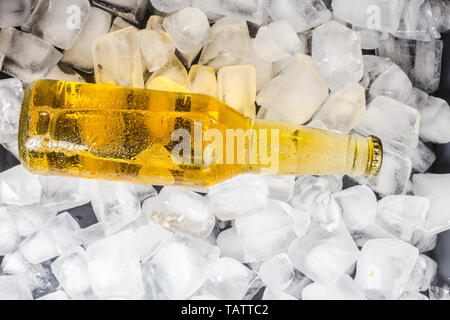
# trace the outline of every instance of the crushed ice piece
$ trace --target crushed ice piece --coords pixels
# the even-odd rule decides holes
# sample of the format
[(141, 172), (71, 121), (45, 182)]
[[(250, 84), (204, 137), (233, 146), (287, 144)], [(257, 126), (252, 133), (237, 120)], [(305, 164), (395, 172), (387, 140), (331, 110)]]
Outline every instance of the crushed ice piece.
[(258, 104), (276, 114), (286, 120), (298, 124), (303, 124), (307, 122), (319, 108), (328, 96), (328, 87), (317, 71), (311, 57), (299, 54), (291, 62), (284, 72), (268, 82), (260, 92), (256, 99)]
[(0, 207), (0, 256), (3, 256), (12, 252), (17, 248), (19, 240), (19, 234), (14, 220), (8, 212), (7, 207)]
[(218, 92), (218, 98), (233, 108), (247, 116), (252, 118), (256, 117), (256, 109), (255, 105), (256, 93), (256, 72), (253, 65), (240, 65), (238, 66), (227, 66), (220, 69), (217, 74)]
[(37, 175), (32, 174), (26, 170), (20, 165), (19, 165), (0, 173), (0, 202), (6, 204), (22, 206), (29, 205), (39, 202), (41, 197), (41, 185)]
[(357, 265), (357, 270), (355, 280), (359, 287), (363, 289), (367, 297), (374, 299), (395, 299), (400, 297), (414, 268), (419, 253), (416, 248), (402, 241), (393, 239), (378, 239), (367, 241), (361, 250)]
[(26, 23), (29, 19), (31, 15), (31, 9), (32, 3), (36, 0), (4, 0), (0, 2), (0, 28), (12, 27), (16, 26), (20, 26)]
[(413, 185), (414, 195), (424, 197), (428, 197), (430, 200), (430, 206), (427, 229), (426, 231), (430, 234), (436, 234), (444, 231), (450, 228), (450, 195), (449, 190), (450, 178), (450, 174), (415, 174), (412, 179)]
[(269, 193), (267, 184), (262, 176), (254, 175), (241, 175), (228, 180), (224, 181), (209, 188), (207, 197), (213, 205), (214, 209), (214, 213), (219, 220), (226, 221), (232, 220), (240, 217), (257, 214), (265, 208), (267, 204), (268, 194)]
[(87, 72), (91, 72), (94, 68), (93, 54), (92, 47), (95, 39), (107, 33), (110, 29), (112, 17), (109, 13), (95, 7), (92, 7), (87, 20), (79, 36), (72, 47), (64, 52), (62, 60), (65, 63), (77, 69)]
[(333, 0), (332, 6), (335, 17), (362, 28), (387, 32), (394, 32), (398, 29), (405, 2), (405, 0), (392, 1), (390, 0)]
[(363, 185), (359, 185), (334, 193), (334, 197), (342, 208), (342, 219), (349, 230), (361, 230), (369, 226), (375, 222), (377, 207), (377, 201), (376, 196), (372, 190), (368, 187)]
[(3, 29), (0, 33), (0, 71), (19, 79), (26, 83), (30, 83), (34, 81), (42, 78), (49, 73), (62, 57), (62, 54), (52, 46), (39, 38), (12, 28)]
[(295, 275), (294, 268), (289, 260), (289, 257), (284, 253), (268, 259), (262, 263), (260, 267), (258, 272), (261, 279), (266, 286), (276, 291), (282, 291), (286, 289), (291, 284), (293, 280)]
[(91, 195), (91, 201), (94, 212), (99, 222), (105, 222), (107, 225), (107, 234), (111, 234), (120, 230), (138, 218), (140, 213), (140, 203), (134, 191), (129, 184), (103, 181), (95, 181), (92, 186)]
[(22, 276), (18, 275), (0, 275), (0, 300), (32, 300), (33, 298), (30, 290), (26, 281)]
[(214, 97), (218, 97), (218, 93), (217, 80), (216, 76), (215, 71), (212, 67), (199, 65), (192, 65), (189, 71), (188, 78), (188, 88), (189, 92), (193, 93), (206, 94)]
[(383, 163), (379, 173), (376, 177), (369, 179), (362, 177), (354, 177), (355, 180), (361, 184), (367, 185), (375, 191), (382, 195), (396, 195), (403, 194), (407, 187), (412, 170), (412, 164), (410, 159), (405, 155), (393, 147), (387, 144), (383, 144)]
[(304, 288), (302, 295), (302, 300), (367, 300), (362, 290), (357, 286), (352, 278), (348, 275), (344, 274), (337, 280), (331, 284), (327, 284), (313, 283)]
[(201, 9), (205, 11), (220, 15), (231, 16), (258, 24), (261, 24), (263, 21), (263, 16), (264, 12), (263, 8), (264, 4), (264, 0), (192, 0), (192, 5)]
[(257, 54), (264, 60), (268, 62), (274, 62), (299, 53), (303, 53), (304, 48), (304, 44), (303, 44), (289, 21), (285, 20), (280, 20), (271, 23), (271, 24), (259, 28), (255, 38), (252, 42), (253, 47)]
[(150, 215), (152, 220), (156, 223), (166, 228), (202, 238), (208, 237), (215, 225), (215, 219), (210, 201), (206, 198), (197, 193), (178, 187), (164, 187), (160, 192), (158, 196), (149, 199), (145, 201), (142, 208), (142, 212), (147, 215)]
[(314, 116), (312, 121), (321, 121), (325, 127), (331, 130), (336, 130), (341, 132), (347, 134), (362, 121), (366, 112), (366, 102), (365, 89), (361, 86), (357, 84), (353, 84), (339, 90), (331, 94), (322, 106)]
[(143, 22), (150, 4), (151, 3), (147, 0), (93, 0), (94, 3), (101, 8), (121, 17), (126, 20), (136, 24), (139, 24)]
[(223, 257), (211, 263), (208, 268), (208, 278), (202, 287), (201, 291), (204, 291), (211, 295), (223, 300), (249, 300), (262, 288), (262, 284), (257, 275), (254, 271), (248, 268), (238, 261), (232, 258), (227, 257)]
[(363, 61), (360, 38), (358, 33), (335, 21), (330, 21), (313, 30), (312, 41), (312, 57), (315, 65), (319, 73), (333, 92), (352, 84), (359, 82), (363, 76)]
[(251, 262), (257, 261), (285, 251), (288, 247), (291, 241), (295, 239), (295, 234), (293, 228), (293, 220), (289, 214), (283, 203), (275, 200), (269, 199), (267, 207), (261, 212), (255, 215), (241, 216), (235, 220), (235, 227), (238, 235), (243, 247), (246, 261)]
[(164, 19), (163, 24), (164, 29), (170, 34), (175, 44), (175, 47), (182, 53), (198, 52), (207, 36), (209, 31), (210, 27), (207, 17), (203, 11), (197, 8), (192, 7), (188, 7), (173, 14)]
[(134, 247), (134, 239), (132, 231), (125, 231), (100, 240), (92, 244), (87, 248), (86, 255), (89, 277), (93, 291), (99, 298), (140, 298), (144, 293), (143, 284), (138, 254)]
[(220, 250), (201, 240), (192, 240), (180, 238), (175, 238), (170, 241), (158, 251), (151, 261), (155, 280), (169, 299), (185, 299), (194, 294), (203, 284), (207, 280), (209, 265), (220, 257)]
[(72, 299), (79, 299), (88, 298), (91, 294), (91, 286), (87, 267), (86, 254), (85, 250), (80, 247), (76, 247), (71, 251), (61, 256), (52, 263), (51, 268), (53, 273), (57, 279), (65, 293), (67, 293)]
[(69, 213), (65, 212), (55, 217), (48, 220), (44, 226), (33, 234), (28, 237), (20, 244), (19, 251), (27, 260), (34, 264), (42, 263), (56, 257), (69, 251), (76, 247), (81, 243), (73, 237), (74, 232), (78, 231), (80, 227), (76, 221)]
[(74, 44), (80, 34), (82, 29), (88, 18), (91, 7), (88, 0), (39, 0), (32, 14), (31, 19), (27, 24), (26, 31), (61, 49), (70, 49)]
[(376, 221), (379, 226), (404, 241), (411, 242), (416, 231), (427, 229), (430, 201), (428, 198), (415, 196), (410, 196), (396, 195), (394, 196), (386, 196), (378, 202)]
[(326, 22), (331, 19), (331, 14), (330, 12), (321, 0), (317, 1), (313, 0), (298, 1), (292, 0), (270, 0), (265, 2), (266, 9), (271, 18), (275, 21), (285, 19), (291, 22), (297, 33), (316, 27)]
[(332, 283), (344, 274), (353, 266), (358, 257), (359, 251), (350, 234), (342, 222), (337, 229), (331, 232), (319, 227), (310, 232), (303, 237), (295, 240), (291, 243), (288, 252), (289, 257), (295, 267), (315, 282), (326, 284)]
[(129, 27), (121, 30), (103, 35), (97, 38), (94, 42), (93, 48), (94, 56), (94, 67), (96, 83), (105, 83), (127, 87), (144, 88), (142, 59), (139, 48), (138, 31), (133, 27)]

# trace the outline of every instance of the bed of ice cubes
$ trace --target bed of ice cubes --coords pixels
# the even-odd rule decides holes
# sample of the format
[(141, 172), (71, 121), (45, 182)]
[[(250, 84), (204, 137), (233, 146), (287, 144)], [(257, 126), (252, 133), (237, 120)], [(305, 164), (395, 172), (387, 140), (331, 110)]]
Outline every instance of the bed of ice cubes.
[[(0, 0), (0, 70), (4, 75), (0, 81), (0, 144), (17, 157), (18, 118), (25, 85), (42, 78), (72, 81), (105, 83), (142, 88), (210, 94), (250, 117), (287, 121), (346, 133), (375, 134), (382, 138), (386, 155), (380, 174), (374, 179), (333, 176), (270, 177), (243, 175), (204, 190), (191, 190), (181, 187), (158, 187), (34, 175), (17, 165), (1, 164), (7, 170), (0, 173), (0, 299), (306, 299), (402, 299), (407, 300), (450, 299), (449, 258), (450, 200), (450, 174), (426, 173), (436, 160), (432, 145), (450, 143), (450, 108), (447, 102), (433, 95), (439, 87), (443, 46), (441, 35), (450, 29), (450, 1), (435, 0), (281, 0), (124, 0), (120, 1), (56, 0)], [(438, 233), (445, 242), (435, 250)]]

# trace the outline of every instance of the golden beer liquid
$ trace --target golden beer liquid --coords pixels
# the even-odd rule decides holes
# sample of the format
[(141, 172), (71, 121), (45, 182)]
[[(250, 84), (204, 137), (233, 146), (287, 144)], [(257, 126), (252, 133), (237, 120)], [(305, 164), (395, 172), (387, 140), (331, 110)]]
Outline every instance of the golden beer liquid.
[[(342, 174), (371, 176), (377, 174), (381, 163), (381, 147), (375, 137), (367, 138), (355, 135), (345, 135), (286, 123), (249, 119), (217, 99), (207, 95), (171, 92), (49, 80), (40, 80), (29, 86), (26, 91), (21, 112), (19, 134), (19, 155), (23, 166), (34, 173), (122, 181), (158, 185), (180, 185), (200, 187), (209, 186), (242, 173), (269, 173), (281, 175), (313, 175)], [(226, 140), (227, 132), (238, 129), (255, 134), (243, 144), (236, 141), (229, 151), (234, 151), (234, 161), (216, 153), (213, 161), (198, 161), (198, 145), (192, 144), (191, 163), (175, 163), (171, 154), (179, 140), (172, 141), (172, 135), (176, 129), (186, 129), (191, 135), (194, 142), (194, 126), (200, 122), (203, 136), (213, 129), (223, 135), (224, 154), (230, 145)], [(238, 155), (244, 153), (249, 159), (250, 149), (255, 150), (257, 158), (266, 159), (278, 154), (276, 167), (266, 161), (237, 161)], [(202, 153), (214, 139), (200, 142)], [(279, 144), (272, 144), (273, 131), (277, 133)], [(267, 132), (267, 138), (259, 132)]]

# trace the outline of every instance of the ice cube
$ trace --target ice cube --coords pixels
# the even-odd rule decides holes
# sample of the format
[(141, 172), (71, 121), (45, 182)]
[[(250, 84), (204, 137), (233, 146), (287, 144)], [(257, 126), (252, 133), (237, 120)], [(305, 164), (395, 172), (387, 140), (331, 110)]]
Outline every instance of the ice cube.
[(140, 213), (140, 204), (139, 200), (129, 184), (112, 182), (97, 181), (93, 184), (93, 188), (91, 191), (91, 201), (94, 212), (99, 222), (105, 222), (107, 225), (107, 234), (115, 233), (137, 219)]
[(19, 165), (0, 173), (0, 203), (22, 206), (34, 204), (40, 201), (41, 193), (41, 185), (37, 176), (30, 173), (20, 165)]
[(171, 13), (185, 8), (190, 6), (192, 1), (193, 0), (150, 0), (154, 8), (159, 11), (166, 13)]
[(111, 12), (125, 19), (126, 20), (136, 24), (139, 24), (143, 22), (147, 12), (150, 4), (148, 0), (92, 0), (95, 4), (103, 9)]
[(447, 284), (445, 287), (431, 286), (429, 291), (430, 299), (431, 300), (450, 300), (450, 288)]
[(392, 1), (390, 0), (333, 0), (332, 6), (335, 17), (339, 19), (360, 27), (372, 30), (376, 30), (388, 32), (395, 32), (398, 28), (403, 10), (405, 0)]
[(185, 67), (176, 56), (177, 55), (172, 55), (167, 64), (162, 67), (151, 75), (146, 84), (146, 88), (148, 89), (154, 79), (158, 77), (165, 77), (169, 79), (179, 85), (183, 87), (187, 87), (188, 75)]
[(8, 205), (8, 212), (14, 220), (20, 237), (26, 238), (27, 237), (34, 233), (43, 226), (51, 218), (56, 216), (57, 212), (52, 210), (44, 210), (38, 203), (33, 205), (25, 206), (18, 206)]
[(208, 267), (211, 262), (218, 259), (220, 254), (218, 249), (200, 240), (191, 240), (180, 238), (171, 240), (162, 248), (161, 248), (151, 260), (155, 279), (158, 284), (169, 299), (185, 299), (192, 295), (201, 287), (208, 277)]
[(427, 104), (420, 109), (419, 109), (421, 116), (420, 136), (422, 140), (435, 143), (441, 144), (450, 142), (450, 128), (447, 124), (449, 123), (450, 119), (450, 109), (449, 105), (445, 100), (438, 98), (430, 96), (427, 101)]
[(125, 20), (120, 17), (116, 17), (113, 21), (113, 22), (109, 31), (110, 33), (114, 32), (130, 27), (134, 27), (134, 26)]
[(138, 298), (143, 295), (144, 291), (138, 253), (134, 247), (134, 239), (132, 231), (124, 231), (91, 244), (86, 251), (87, 267), (92, 288), (95, 294), (102, 298)]
[(89, 247), (91, 244), (106, 237), (107, 235), (108, 225), (104, 222), (100, 222), (83, 229), (77, 230), (73, 235), (74, 238), (80, 241), (85, 248)]
[(158, 194), (157, 190), (151, 185), (141, 184), (136, 184), (132, 183), (134, 184), (130, 184), (131, 189), (133, 190), (137, 197), (141, 202), (145, 200)]
[(193, 93), (197, 93), (210, 95), (214, 97), (218, 96), (217, 80), (215, 70), (211, 67), (199, 65), (194, 65), (189, 69), (188, 80), (188, 88), (189, 92)]
[(264, 0), (192, 0), (192, 5), (201, 9), (215, 14), (234, 17), (249, 21), (257, 24), (261, 24), (263, 20), (263, 12)]
[(252, 175), (242, 175), (220, 183), (214, 186), (210, 187), (207, 197), (212, 202), (214, 209), (214, 213), (219, 220), (226, 221), (232, 220), (240, 217), (256, 214), (263, 210), (267, 206), (268, 193), (269, 193), (267, 184), (262, 176)]
[(19, 241), (19, 235), (16, 224), (11, 216), (8, 212), (7, 207), (0, 207), (0, 256), (3, 256), (12, 252), (16, 249)]
[(63, 55), (52, 46), (46, 42), (30, 34), (27, 34), (13, 28), (2, 29), (0, 33), (0, 71), (1, 71), (27, 83), (30, 83), (44, 77), (58, 62)]
[(71, 217), (69, 213), (65, 212), (47, 221), (47, 223), (39, 230), (25, 239), (21, 244), (19, 248), (22, 255), (29, 261), (34, 264), (42, 263), (73, 249), (81, 243), (73, 237), (74, 232), (78, 231), (80, 228), (77, 222)]
[(357, 247), (345, 226), (341, 223), (333, 232), (329, 232), (322, 228), (317, 228), (310, 232), (306, 235), (293, 241), (289, 248), (288, 253), (290, 259), (295, 267), (315, 282), (323, 284), (328, 284), (334, 282), (347, 272), (354, 264), (358, 257), (359, 251)]
[(192, 7), (188, 7), (173, 14), (164, 19), (163, 25), (165, 29), (172, 37), (176, 47), (180, 52), (185, 53), (198, 52), (203, 45), (203, 43), (208, 34), (210, 27), (207, 17), (203, 11), (197, 8)]
[(6, 79), (4, 80), (0, 80), (0, 110), (1, 114), (0, 121), (0, 138), (2, 143), (10, 141), (13, 138), (17, 139), (18, 132), (21, 103), (24, 93), (21, 81), (17, 79)]
[(407, 196), (397, 195), (395, 196), (386, 196), (378, 202), (376, 221), (379, 226), (406, 242), (411, 242), (414, 234), (417, 230), (426, 229), (427, 224), (430, 201), (428, 198), (415, 196)]
[(365, 89), (361, 86), (357, 84), (353, 84), (346, 87), (335, 92), (330, 95), (324, 104), (314, 116), (313, 120), (321, 121), (329, 130), (336, 130), (341, 132), (347, 134), (361, 122), (366, 112), (366, 102)]
[(12, 275), (2, 275), (0, 278), (0, 300), (32, 300), (33, 298), (27, 283), (22, 276)]
[(87, 204), (90, 200), (89, 187), (90, 181), (81, 179), (65, 177), (49, 176), (38, 176), (42, 187), (40, 205), (48, 211), (55, 211), (59, 212)]
[(295, 239), (295, 234), (293, 228), (293, 220), (284, 206), (282, 202), (269, 199), (267, 207), (259, 214), (241, 217), (235, 220), (235, 227), (244, 249), (245, 257), (246, 261), (252, 262), (260, 260), (285, 251), (293, 239)]
[(395, 195), (402, 194), (406, 189), (412, 169), (411, 160), (406, 156), (393, 147), (386, 144), (384, 144), (383, 163), (379, 173), (377, 176), (371, 179), (367, 179), (363, 177), (359, 177), (353, 178), (361, 184), (367, 185), (375, 191), (383, 195)]
[(378, 96), (368, 105), (368, 109), (366, 114), (358, 126), (356, 130), (361, 133), (366, 135), (373, 134), (378, 136), (385, 142), (395, 146), (405, 146), (409, 148), (414, 148), (417, 146), (419, 137), (420, 113), (415, 109), (385, 96)]
[(436, 156), (434, 152), (426, 146), (420, 139), (416, 148), (411, 148), (407, 150), (407, 156), (411, 159), (413, 168), (416, 171), (421, 173), (425, 172), (432, 166), (436, 159)]
[(376, 57), (378, 56), (365, 55), (363, 56), (364, 72), (364, 76), (361, 84), (367, 89), (370, 99), (372, 99), (380, 95), (383, 95), (402, 102), (406, 101), (410, 97), (412, 89), (412, 84), (405, 72), (401, 70), (399, 66), (395, 64), (388, 58)]
[(296, 298), (288, 294), (281, 291), (274, 290), (269, 287), (266, 287), (263, 295), (262, 300), (281, 300), (285, 301), (292, 300), (297, 300)]
[(141, 54), (145, 62), (146, 67), (149, 72), (153, 72), (158, 70), (168, 63), (170, 59), (175, 53), (175, 47), (172, 39), (167, 33), (163, 32), (158, 32), (148, 29), (144, 29), (139, 31), (137, 35)]
[(151, 258), (172, 236), (172, 235), (169, 231), (154, 223), (150, 223), (140, 227), (134, 233), (134, 239), (137, 251), (138, 251), (141, 261), (144, 262)]
[(286, 0), (278, 1), (280, 0), (270, 0), (265, 2), (266, 9), (270, 16), (274, 21), (285, 19), (290, 21), (297, 33), (316, 27), (331, 19), (331, 14), (324, 4), (321, 0), (317, 1), (308, 0), (304, 1)]
[(274, 290), (278, 291), (282, 291), (286, 289), (291, 284), (293, 280), (295, 275), (294, 268), (291, 263), (288, 256), (284, 253), (268, 259), (262, 263), (259, 269), (258, 273), (265, 285)]
[(263, 176), (269, 188), (269, 197), (276, 200), (285, 201), (289, 201), (293, 197), (294, 191), (295, 180), (295, 176)]
[(413, 185), (414, 195), (418, 196), (427, 197), (430, 199), (430, 207), (427, 230), (430, 234), (434, 234), (445, 231), (450, 228), (450, 195), (449, 191), (450, 179), (450, 174), (415, 174), (413, 177)]
[(358, 33), (335, 21), (330, 21), (325, 24), (317, 28), (313, 31), (312, 42), (312, 55), (314, 63), (319, 73), (332, 91), (336, 91), (349, 85), (357, 83), (363, 76), (363, 62), (360, 38)]
[(35, 300), (48, 300), (52, 301), (61, 300), (69, 300), (69, 298), (65, 292), (61, 290), (58, 290), (41, 297)]
[(258, 95), (256, 100), (258, 104), (288, 121), (298, 124), (304, 124), (311, 118), (328, 96), (328, 88), (315, 68), (311, 57), (298, 54), (284, 73), (279, 75), (267, 83)]
[(51, 266), (53, 274), (55, 275), (63, 290), (73, 299), (81, 299), (89, 297), (91, 294), (91, 288), (87, 265), (85, 250), (80, 247), (78, 247), (73, 250), (61, 256), (53, 262)]
[(345, 224), (349, 230), (361, 230), (369, 226), (375, 222), (375, 219), (377, 207), (377, 201), (376, 196), (372, 190), (366, 186), (362, 185), (352, 187), (333, 194), (342, 209), (342, 217)]
[(220, 249), (223, 256), (231, 257), (241, 262), (245, 262), (245, 258), (244, 251), (240, 242), (240, 240), (234, 227), (232, 227), (221, 232), (217, 237), (217, 245)]
[(97, 38), (94, 42), (93, 48), (94, 56), (94, 67), (96, 83), (106, 83), (129, 87), (144, 88), (142, 58), (140, 53), (138, 37), (138, 31), (133, 27), (129, 27), (121, 30), (103, 35)]
[(31, 6), (32, 0), (2, 0), (0, 3), (0, 28), (10, 27), (15, 26), (20, 26), (24, 24), (29, 20), (31, 13)]
[(421, 300), (429, 300), (429, 299), (426, 295), (416, 292), (406, 292), (406, 291), (397, 299), (400, 300), (412, 300), (416, 301)]
[(201, 290), (222, 300), (251, 300), (262, 286), (257, 274), (233, 258), (223, 257), (211, 263), (208, 270), (208, 278), (203, 286)]
[(349, 275), (345, 274), (334, 282), (330, 284), (325, 284), (315, 283), (311, 284), (304, 288), (302, 295), (302, 300), (366, 300), (365, 296), (361, 289), (357, 286), (352, 278)]
[(427, 291), (430, 287), (432, 282), (436, 276), (437, 268), (437, 263), (430, 258), (422, 254), (420, 254), (417, 259), (415, 265), (405, 289), (406, 291), (411, 292)]
[(361, 48), (367, 50), (374, 50), (378, 48), (382, 45), (383, 41), (387, 39), (390, 35), (388, 33), (382, 32), (375, 30), (371, 30), (354, 26), (351, 28), (355, 31), (359, 32), (361, 41)]
[(256, 72), (254, 66), (250, 65), (241, 65), (237, 66), (227, 66), (220, 69), (217, 75), (218, 89), (218, 98), (233, 108), (247, 116), (252, 118), (256, 117), (256, 109), (255, 105), (256, 93)]
[(435, 22), (436, 28), (437, 28), (439, 32), (447, 32), (450, 28), (450, 19), (448, 19), (450, 15), (450, 6), (448, 2), (447, 1), (435, 0), (430, 0), (429, 2), (431, 6), (432, 14)]
[(401, 296), (412, 272), (419, 254), (416, 248), (400, 240), (388, 239), (367, 240), (361, 251), (357, 264), (357, 271), (355, 280), (359, 287), (362, 288), (367, 296), (373, 299), (395, 299)]
[(211, 204), (208, 199), (196, 193), (183, 188), (173, 187), (166, 187), (161, 190), (159, 195), (144, 202), (142, 209), (143, 213), (151, 216), (152, 220), (156, 223), (170, 229), (202, 238), (208, 237), (215, 225), (215, 219)]
[(298, 53), (303, 53), (304, 46), (289, 21), (285, 20), (280, 20), (272, 23), (267, 26), (260, 27), (256, 36), (252, 44), (255, 51), (262, 59), (268, 62), (274, 62), (294, 55)]
[(21, 255), (19, 251), (15, 251), (15, 252), (5, 256), (3, 259), (1, 266), (2, 272), (6, 274), (14, 275), (23, 277), (28, 287), (32, 292), (34, 298), (40, 297), (57, 289), (59, 285), (58, 282), (51, 271), (48, 263), (42, 264), (33, 264), (29, 262)]
[(110, 14), (96, 7), (92, 7), (87, 20), (79, 36), (72, 47), (68, 50), (65, 51), (62, 61), (75, 68), (83, 71), (90, 72), (94, 69), (93, 53), (92, 49), (95, 39), (107, 33), (110, 29), (112, 18)]
[(70, 49), (74, 44), (80, 34), (82, 29), (88, 18), (90, 9), (90, 4), (88, 0), (39, 0), (32, 14), (30, 22), (27, 25), (26, 31), (27, 31), (53, 45), (62, 49)]

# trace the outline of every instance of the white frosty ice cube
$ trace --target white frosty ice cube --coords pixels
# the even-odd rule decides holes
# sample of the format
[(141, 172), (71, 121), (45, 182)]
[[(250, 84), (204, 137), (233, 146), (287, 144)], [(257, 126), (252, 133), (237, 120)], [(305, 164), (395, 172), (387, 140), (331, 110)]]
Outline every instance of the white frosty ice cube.
[(12, 252), (13, 252), (18, 244), (19, 239), (19, 235), (16, 224), (11, 216), (8, 212), (7, 207), (0, 207), (0, 256), (3, 256)]
[(182, 9), (190, 6), (192, 1), (190, 0), (150, 0), (153, 7), (159, 11), (166, 13), (171, 13)]
[(357, 286), (352, 278), (349, 275), (345, 274), (334, 282), (326, 285), (318, 283), (311, 284), (304, 288), (302, 295), (302, 300), (366, 300), (365, 296), (362, 290)]
[(1, 114), (0, 121), (0, 138), (2, 143), (9, 142), (12, 136), (17, 139), (16, 134), (17, 136), (18, 131), (20, 111), (21, 107), (21, 102), (23, 98), (23, 87), (21, 81), (17, 79), (7, 79), (3, 80), (0, 80), (0, 110)]
[(52, 301), (61, 300), (69, 300), (69, 298), (65, 292), (61, 290), (58, 290), (43, 296), (35, 300), (48, 300)]
[(344, 274), (353, 266), (358, 257), (359, 251), (350, 234), (342, 223), (333, 232), (329, 232), (322, 228), (317, 228), (306, 235), (293, 241), (289, 248), (288, 255), (294, 266), (315, 282), (326, 284), (332, 283)]
[(284, 19), (289, 20), (294, 27), (297, 33), (316, 27), (331, 19), (331, 14), (322, 1), (317, 1), (307, 0), (303, 1), (287, 0), (270, 0), (265, 2), (266, 10), (274, 21)]
[(39, 38), (12, 28), (7, 28), (0, 31), (0, 71), (6, 73), (27, 83), (43, 78), (58, 62), (62, 58), (62, 54), (49, 44)]
[(169, 231), (154, 223), (150, 223), (139, 228), (134, 232), (134, 239), (137, 251), (138, 251), (141, 261), (144, 262), (149, 259), (170, 239), (172, 235)]
[(22, 206), (36, 203), (40, 201), (41, 193), (41, 185), (37, 175), (32, 174), (26, 170), (20, 165), (18, 165), (0, 174), (0, 200), (2, 203)]
[(282, 291), (286, 289), (292, 282), (295, 275), (294, 268), (291, 263), (288, 256), (285, 254), (281, 254), (268, 259), (262, 263), (260, 267), (258, 272), (261, 279), (267, 286), (277, 291)]
[(216, 240), (217, 244), (221, 251), (222, 255), (233, 258), (241, 262), (245, 262), (245, 258), (244, 251), (240, 242), (240, 240), (234, 227), (222, 231), (218, 236)]
[(141, 54), (143, 59), (145, 60), (147, 70), (150, 72), (156, 71), (162, 68), (165, 64), (169, 62), (170, 58), (175, 54), (175, 46), (171, 37), (166, 33), (161, 31), (159, 32), (153, 30), (145, 29), (139, 31), (137, 35)]
[(421, 116), (420, 136), (422, 140), (435, 143), (441, 144), (450, 142), (450, 128), (448, 124), (450, 120), (450, 109), (449, 105), (445, 100), (438, 98), (430, 96), (427, 101), (427, 104), (423, 106), (419, 109)]
[(64, 55), (62, 61), (77, 69), (89, 72), (93, 70), (94, 66), (92, 46), (96, 38), (109, 32), (112, 18), (110, 14), (96, 7), (92, 7), (86, 22), (79, 36), (72, 47), (64, 52)]
[(0, 300), (32, 300), (33, 298), (27, 283), (22, 276), (12, 275), (2, 275), (0, 278)]
[(139, 298), (144, 292), (141, 272), (138, 254), (134, 247), (133, 231), (125, 231), (112, 236), (98, 241), (90, 245), (86, 251), (86, 255), (89, 277), (93, 291), (98, 296), (104, 298)]
[(389, 239), (368, 240), (361, 251), (357, 264), (357, 271), (355, 280), (359, 287), (362, 288), (367, 296), (373, 299), (395, 299), (401, 296), (403, 292), (414, 267), (417, 258), (419, 254), (416, 248), (406, 243), (399, 240)]
[(317, 28), (313, 31), (312, 42), (312, 55), (314, 63), (318, 71), (329, 87), (332, 91), (336, 91), (361, 80), (363, 76), (363, 62), (360, 38), (358, 33), (335, 21), (330, 21), (325, 24)]
[(215, 14), (222, 15), (231, 16), (259, 24), (261, 24), (263, 19), (263, 6), (264, 0), (192, 0), (192, 5), (201, 9)]
[(270, 199), (266, 208), (259, 214), (241, 217), (235, 220), (235, 227), (244, 249), (246, 261), (257, 261), (276, 254), (284, 252), (295, 237), (293, 226), (294, 221), (289, 214), (282, 202)]
[(264, 178), (269, 188), (269, 197), (273, 199), (283, 201), (287, 201), (291, 199), (294, 193), (295, 176), (265, 176)]
[(31, 13), (31, 7), (33, 0), (2, 0), (0, 3), (0, 28), (15, 26), (19, 26), (25, 24), (29, 20)]
[(436, 159), (436, 156), (434, 152), (426, 146), (420, 139), (416, 148), (411, 148), (407, 150), (407, 156), (411, 159), (412, 165), (414, 170), (421, 173), (425, 172), (432, 166)]
[(406, 291), (411, 292), (427, 291), (430, 287), (432, 282), (436, 276), (437, 268), (437, 263), (432, 259), (427, 256), (420, 254), (417, 259), (413, 270), (409, 279), (408, 283), (406, 287)]

